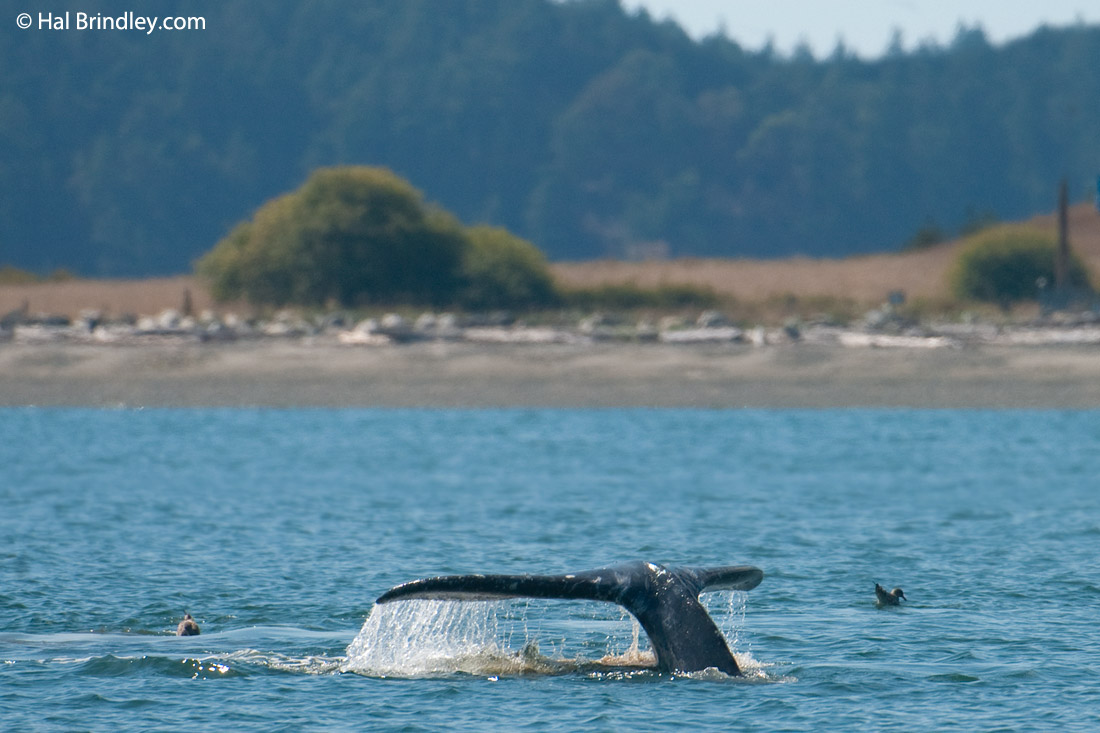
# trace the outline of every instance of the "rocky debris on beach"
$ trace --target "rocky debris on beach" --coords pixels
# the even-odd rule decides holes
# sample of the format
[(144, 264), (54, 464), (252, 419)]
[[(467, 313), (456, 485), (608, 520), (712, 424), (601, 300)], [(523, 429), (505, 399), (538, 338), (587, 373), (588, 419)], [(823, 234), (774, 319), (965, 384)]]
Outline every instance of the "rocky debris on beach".
[(82, 310), (77, 318), (32, 313), (25, 307), (0, 317), (0, 341), (28, 344), (71, 343), (134, 345), (163, 342), (226, 342), (269, 339), (329, 340), (350, 346), (386, 346), (417, 342), (463, 342), (477, 344), (546, 344), (657, 343), (674, 345), (733, 344), (761, 347), (797, 343), (854, 348), (955, 348), (971, 345), (1100, 345), (1100, 312), (1058, 313), (1027, 324), (998, 325), (970, 318), (957, 323), (920, 323), (902, 316), (889, 304), (870, 311), (852, 325), (840, 325), (826, 321), (804, 323), (792, 318), (780, 327), (757, 325), (744, 330), (719, 311), (706, 309), (695, 318), (680, 315), (634, 320), (620, 314), (594, 313), (548, 323), (526, 323), (507, 313), (464, 314), (425, 312), (411, 320), (395, 312), (352, 322), (345, 314), (337, 312), (309, 317), (292, 310), (282, 310), (265, 319), (248, 319), (232, 313), (220, 315), (208, 310), (195, 317), (169, 308), (154, 315), (110, 317), (96, 310)]

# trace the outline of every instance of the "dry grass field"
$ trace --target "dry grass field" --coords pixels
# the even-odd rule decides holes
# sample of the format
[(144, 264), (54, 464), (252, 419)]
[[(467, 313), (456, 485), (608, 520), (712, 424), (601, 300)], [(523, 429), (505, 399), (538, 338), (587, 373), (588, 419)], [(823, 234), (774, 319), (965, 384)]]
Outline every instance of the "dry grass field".
[[(901, 290), (912, 300), (941, 301), (947, 298), (947, 275), (957, 255), (961, 243), (954, 240), (923, 251), (900, 254), (884, 254), (840, 259), (730, 260), (687, 259), (636, 263), (611, 261), (554, 264), (551, 269), (562, 286), (576, 288), (628, 283), (643, 287), (670, 285), (689, 285), (709, 288), (719, 295), (744, 305), (793, 298), (803, 302), (818, 300), (848, 301), (863, 308), (881, 304), (890, 291)], [(168, 308), (181, 309), (188, 291), (194, 312), (216, 307), (203, 285), (190, 276), (136, 280), (78, 280), (20, 285), (0, 285), (0, 315), (27, 305), (31, 312), (76, 316), (83, 309), (96, 309), (110, 316), (154, 314)], [(1078, 204), (1070, 210), (1070, 243), (1096, 276), (1100, 276), (1100, 214), (1089, 204)], [(1054, 214), (1036, 217), (1028, 223), (1050, 231), (1057, 230)]]
[[(695, 259), (637, 263), (612, 261), (556, 264), (553, 269), (561, 284), (570, 287), (588, 287), (610, 284), (632, 283), (644, 287), (674, 284), (687, 284), (705, 287), (744, 302), (759, 302), (790, 295), (800, 299), (824, 298), (851, 299), (863, 305), (881, 304), (890, 291), (901, 290), (910, 298), (937, 301), (948, 297), (948, 274), (963, 243), (957, 239), (922, 251), (898, 254), (884, 254), (838, 259), (795, 258), (782, 260)], [(1071, 246), (1094, 274), (1100, 275), (1100, 212), (1087, 203), (1071, 208), (1069, 225)], [(1052, 214), (1036, 217), (1027, 223), (1053, 233), (1057, 231), (1056, 217)]]
[(0, 285), (0, 315), (27, 305), (30, 313), (59, 314), (75, 318), (83, 309), (97, 310), (112, 317), (156, 314), (168, 308), (181, 309), (188, 290), (195, 313), (214, 306), (212, 299), (203, 285), (190, 276), (171, 277), (136, 280), (106, 280), (81, 279), (20, 285)]

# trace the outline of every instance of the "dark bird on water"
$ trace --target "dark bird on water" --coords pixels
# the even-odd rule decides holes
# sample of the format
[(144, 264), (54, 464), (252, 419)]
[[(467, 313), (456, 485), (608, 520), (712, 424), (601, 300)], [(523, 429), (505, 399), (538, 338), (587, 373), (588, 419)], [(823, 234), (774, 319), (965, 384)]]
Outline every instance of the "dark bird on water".
[(900, 600), (908, 600), (901, 588), (895, 588), (889, 592), (877, 582), (875, 585), (875, 593), (878, 605), (891, 605), (895, 606), (900, 605)]
[(189, 613), (185, 613), (183, 620), (177, 625), (176, 636), (192, 636), (200, 634), (200, 628)]

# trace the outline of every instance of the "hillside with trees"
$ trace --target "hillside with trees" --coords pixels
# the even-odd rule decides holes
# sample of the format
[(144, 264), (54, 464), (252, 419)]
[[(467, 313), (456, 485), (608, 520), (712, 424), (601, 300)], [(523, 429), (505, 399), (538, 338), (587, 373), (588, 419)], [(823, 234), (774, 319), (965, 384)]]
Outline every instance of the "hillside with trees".
[[(1020, 219), (1053, 208), (1058, 179), (1068, 178), (1074, 199), (1087, 197), (1100, 169), (1100, 27), (1046, 28), (1004, 46), (992, 46), (979, 29), (962, 29), (947, 47), (894, 48), (876, 61), (859, 60), (840, 47), (827, 59), (747, 50), (720, 36), (694, 42), (676, 25), (625, 12), (615, 0), (438, 2), (434, 0), (225, 0), (173, 4), (173, 12), (205, 17), (205, 30), (155, 33), (21, 30), (9, 19), (0, 30), (0, 263), (46, 273), (58, 268), (100, 277), (181, 273), (272, 197), (299, 188), (317, 168), (335, 165), (386, 166), (463, 222), (505, 228), (540, 247), (552, 260), (648, 256), (777, 257), (795, 254), (834, 256), (899, 249), (922, 228), (952, 233), (976, 218)], [(106, 3), (57, 1), (51, 12), (112, 12)]]

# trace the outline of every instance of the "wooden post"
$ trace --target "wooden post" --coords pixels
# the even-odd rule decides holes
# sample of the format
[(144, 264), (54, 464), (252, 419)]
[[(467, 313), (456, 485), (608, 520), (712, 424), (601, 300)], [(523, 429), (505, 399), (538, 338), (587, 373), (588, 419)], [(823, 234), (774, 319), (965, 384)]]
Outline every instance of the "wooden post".
[(1055, 278), (1055, 291), (1060, 294), (1064, 294), (1069, 285), (1068, 281), (1069, 259), (1068, 224), (1068, 186), (1065, 178), (1060, 183), (1058, 210), (1058, 246), (1056, 251), (1054, 272)]

